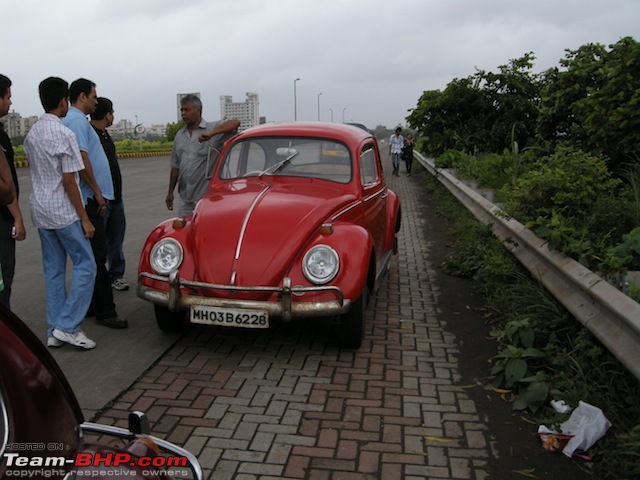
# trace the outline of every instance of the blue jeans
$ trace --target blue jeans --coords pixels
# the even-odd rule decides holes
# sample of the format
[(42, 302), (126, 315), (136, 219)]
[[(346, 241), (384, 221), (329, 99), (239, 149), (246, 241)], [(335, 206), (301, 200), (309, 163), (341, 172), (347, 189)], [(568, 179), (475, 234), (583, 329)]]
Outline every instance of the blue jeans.
[(116, 203), (109, 202), (107, 209), (104, 215), (107, 243), (107, 253), (108, 273), (111, 282), (124, 277), (125, 267), (125, 259), (123, 249), (123, 244), (126, 227), (126, 221), (123, 201)]
[[(41, 242), (44, 275), (45, 279), (47, 305), (46, 310), (47, 322), (49, 326), (48, 333), (50, 337), (54, 328), (66, 332), (73, 333), (78, 332), (91, 302), (96, 273), (96, 266), (89, 239), (85, 238), (83, 229), (80, 220), (68, 226), (60, 229), (38, 229)], [(66, 287), (66, 276), (67, 254), (72, 261), (72, 271), (71, 280), (68, 291)]]
[(401, 153), (392, 153), (392, 159), (393, 173), (397, 173), (399, 170), (400, 163), (401, 157)]

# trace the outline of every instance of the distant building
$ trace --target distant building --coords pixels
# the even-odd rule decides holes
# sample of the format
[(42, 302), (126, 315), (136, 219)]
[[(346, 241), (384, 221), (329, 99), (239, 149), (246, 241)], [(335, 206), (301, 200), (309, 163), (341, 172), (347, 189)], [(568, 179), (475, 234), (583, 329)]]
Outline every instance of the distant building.
[(165, 124), (153, 124), (148, 128), (146, 130), (146, 136), (151, 137), (166, 137), (167, 125)]
[(116, 141), (118, 141), (133, 137), (133, 130), (134, 126), (132, 121), (126, 119), (122, 119), (112, 125), (107, 129), (112, 138)]
[(0, 118), (0, 122), (4, 123), (4, 128), (10, 138), (20, 137), (24, 137), (36, 122), (38, 118), (37, 116), (23, 117), (17, 112), (14, 111), (9, 113), (5, 117)]
[(195, 93), (185, 93), (177, 94), (177, 122), (178, 122), (182, 121), (181, 110), (181, 99), (188, 95), (194, 95), (201, 99), (201, 93), (197, 93), (193, 92)]
[(232, 96), (220, 96), (220, 113), (222, 119), (229, 119), (233, 118), (238, 119), (241, 123), (238, 130), (243, 131), (260, 123), (259, 108), (259, 99), (257, 93), (246, 92), (246, 101), (242, 102), (233, 102)]

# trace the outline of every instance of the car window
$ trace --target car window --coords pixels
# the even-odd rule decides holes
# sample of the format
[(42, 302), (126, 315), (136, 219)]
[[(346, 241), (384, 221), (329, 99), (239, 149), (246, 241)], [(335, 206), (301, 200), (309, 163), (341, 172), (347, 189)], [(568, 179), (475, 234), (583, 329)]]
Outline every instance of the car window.
[(220, 166), (219, 173), (219, 178), (224, 180), (244, 177), (266, 175), (291, 176), (317, 178), (342, 183), (350, 183), (352, 175), (352, 160), (348, 149), (344, 144), (328, 140), (316, 138), (276, 137), (272, 138), (258, 138), (235, 142), (227, 152)]
[(373, 148), (367, 145), (361, 154), (360, 159), (360, 171), (362, 184), (365, 186), (377, 183), (379, 177), (375, 155)]
[(220, 177), (224, 179), (235, 178), (243, 176), (250, 172), (261, 172), (267, 167), (266, 154), (258, 142), (243, 142), (235, 145), (226, 156), (221, 171)]

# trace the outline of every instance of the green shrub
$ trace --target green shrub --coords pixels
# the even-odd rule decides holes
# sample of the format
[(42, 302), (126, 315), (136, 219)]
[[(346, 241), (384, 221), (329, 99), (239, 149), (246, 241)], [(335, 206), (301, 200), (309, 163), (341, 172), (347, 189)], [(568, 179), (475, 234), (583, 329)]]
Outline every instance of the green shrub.
[(550, 218), (554, 210), (561, 210), (564, 217), (584, 218), (599, 197), (613, 194), (621, 184), (620, 180), (611, 178), (604, 158), (592, 155), (566, 147), (560, 147), (554, 154), (540, 159), (533, 165), (531, 170), (516, 179), (513, 185), (506, 185), (500, 194), (505, 200), (505, 208), (509, 213), (522, 222), (534, 220), (539, 217)]

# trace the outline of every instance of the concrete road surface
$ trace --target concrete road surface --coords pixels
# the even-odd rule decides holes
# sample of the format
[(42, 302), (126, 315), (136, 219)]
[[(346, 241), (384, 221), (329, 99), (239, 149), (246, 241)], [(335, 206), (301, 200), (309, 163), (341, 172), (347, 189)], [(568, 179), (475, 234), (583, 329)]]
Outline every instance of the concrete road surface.
[[(97, 347), (90, 351), (83, 351), (66, 345), (58, 349), (50, 349), (72, 386), (87, 419), (129, 386), (175, 342), (179, 335), (162, 333), (156, 326), (152, 306), (135, 295), (135, 284), (138, 259), (145, 239), (155, 225), (173, 214), (164, 206), (169, 177), (169, 156), (139, 159), (122, 159), (120, 163), (123, 175), (125, 207), (128, 221), (124, 247), (127, 264), (125, 276), (131, 285), (130, 290), (122, 292), (114, 291), (114, 298), (119, 315), (129, 321), (129, 329), (115, 330), (97, 325), (94, 318), (85, 319), (83, 328), (89, 337), (97, 342)], [(30, 219), (29, 200), (31, 185), (28, 168), (23, 168), (18, 171), (20, 187), (20, 203), (27, 230), (27, 240), (17, 243), (17, 263), (12, 295), (12, 310), (29, 325), (36, 334), (45, 342), (47, 328), (45, 315), (46, 305), (40, 241), (38, 234)]]

